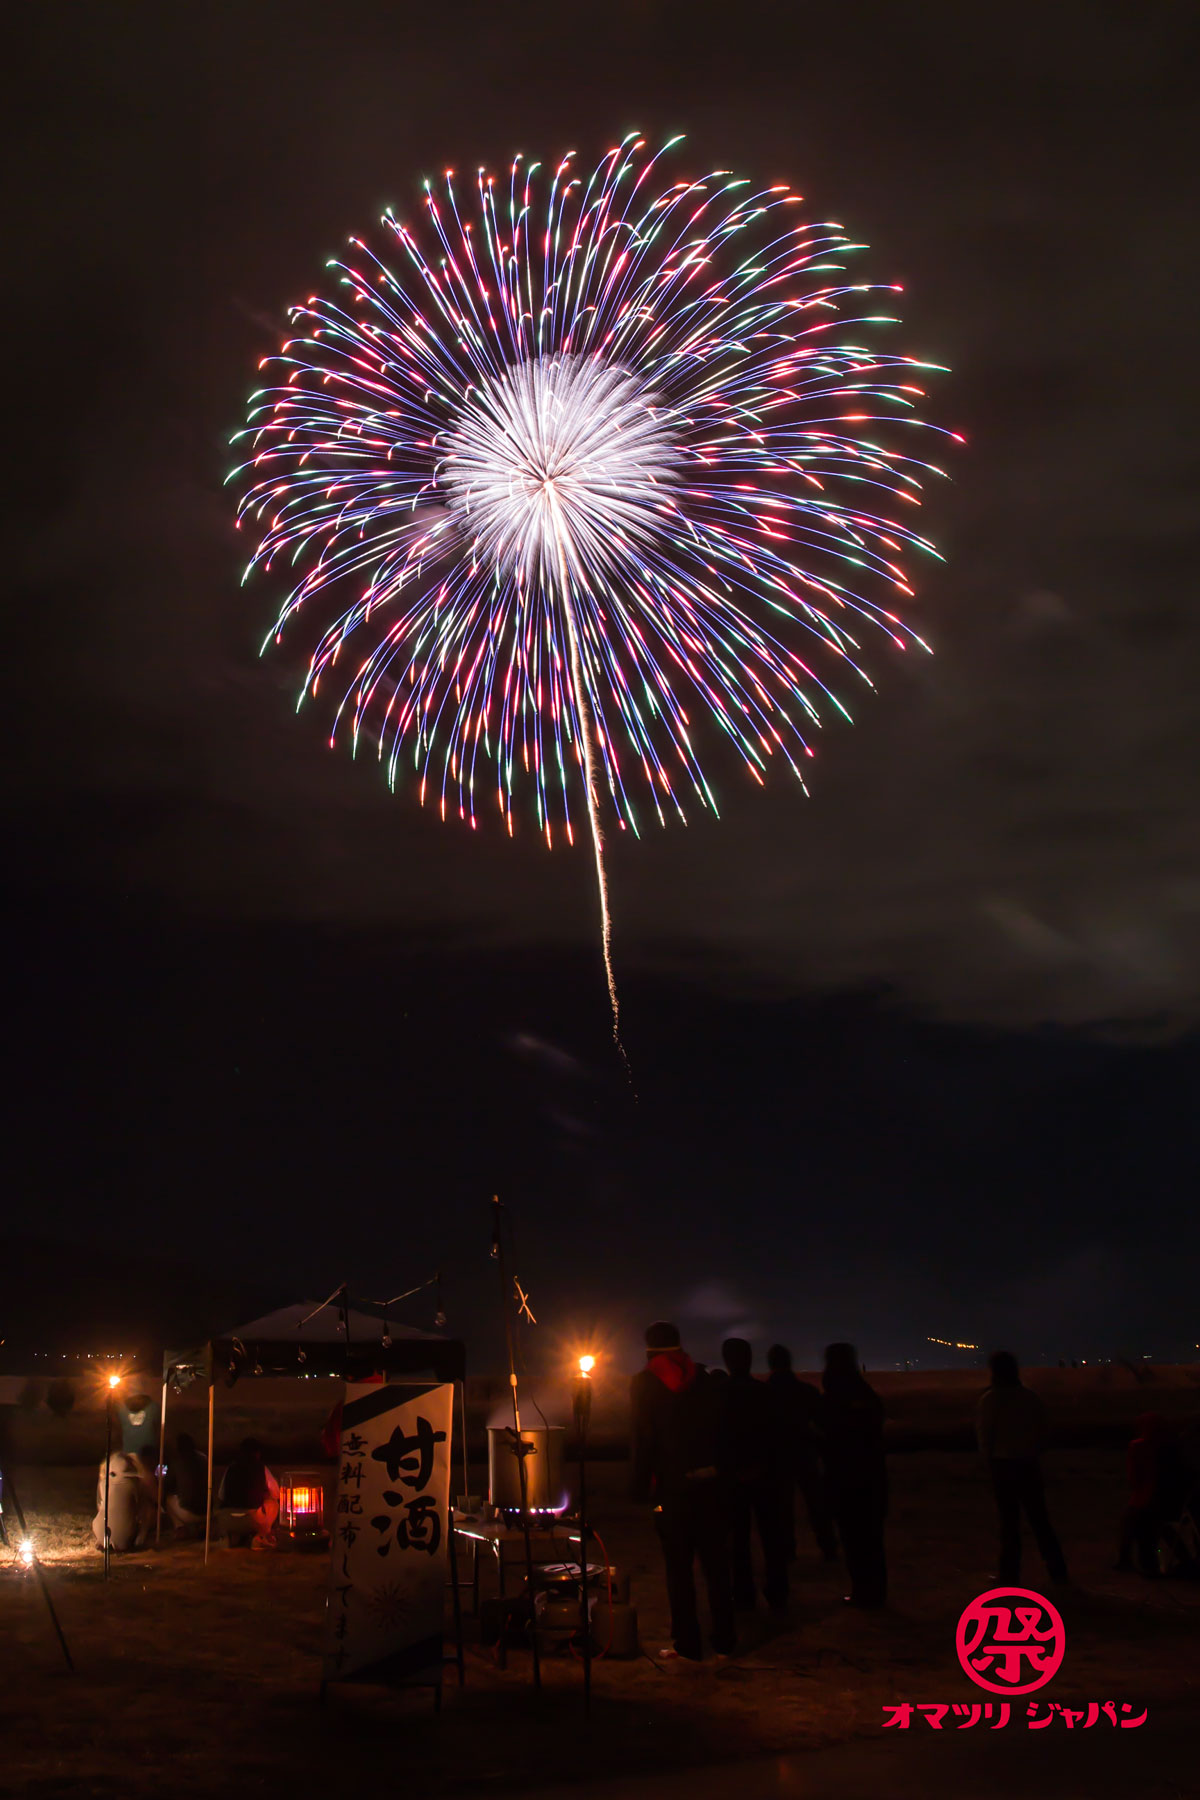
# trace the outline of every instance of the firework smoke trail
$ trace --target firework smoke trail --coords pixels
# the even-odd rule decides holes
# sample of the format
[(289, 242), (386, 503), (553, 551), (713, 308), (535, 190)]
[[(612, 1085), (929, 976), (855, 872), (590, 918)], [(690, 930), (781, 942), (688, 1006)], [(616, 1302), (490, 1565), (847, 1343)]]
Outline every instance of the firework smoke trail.
[(505, 192), (480, 170), (472, 209), (461, 212), (451, 173), (438, 194), (426, 183), (427, 239), (385, 214), (402, 254), (398, 271), (355, 238), (350, 259), (331, 264), (346, 299), (315, 295), (292, 312), (294, 334), (270, 363), (274, 377), (250, 402), (238, 521), (256, 531), (250, 570), (288, 563), (292, 581), (271, 637), (277, 640), (305, 605), (338, 593), (337, 616), (319, 633), (299, 699), (314, 697), (357, 643), (329, 732), (373, 743), (393, 787), (408, 759), (421, 798), (477, 826), (476, 772), (493, 762), (499, 812), (512, 835), (518, 794), (526, 792), (548, 846), (560, 820), (573, 843), (574, 762), (580, 763), (600, 896), (605, 969), (617, 1028), (601, 807), (638, 835), (638, 788), (662, 825), (687, 799), (716, 811), (693, 713), (727, 738), (758, 783), (779, 756), (799, 779), (825, 712), (849, 713), (833, 685), (861, 679), (859, 628), (874, 629), (900, 650), (922, 641), (888, 606), (889, 592), (912, 596), (902, 557), (937, 552), (896, 515), (919, 503), (920, 477), (941, 472), (912, 453), (923, 364), (865, 345), (857, 327), (896, 322), (863, 309), (873, 287), (844, 278), (849, 244), (840, 226), (797, 218), (798, 195), (779, 184), (756, 193), (724, 172), (664, 184), (642, 140), (631, 135), (584, 181), (568, 156), (539, 182), (546, 202), (534, 218), (537, 166), (514, 160)]

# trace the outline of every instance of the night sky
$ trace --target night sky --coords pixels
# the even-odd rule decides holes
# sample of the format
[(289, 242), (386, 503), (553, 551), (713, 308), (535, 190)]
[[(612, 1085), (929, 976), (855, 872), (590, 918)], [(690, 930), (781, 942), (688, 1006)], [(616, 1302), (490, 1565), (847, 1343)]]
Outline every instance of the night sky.
[[(156, 1321), (168, 1302), (121, 1271), (150, 1250), (274, 1300), (335, 1285), (388, 1295), (443, 1266), (451, 1326), (489, 1350), (488, 1195), (503, 1190), (547, 1337), (593, 1321), (621, 1342), (645, 1314), (678, 1314), (706, 1352), (730, 1326), (812, 1350), (847, 1335), (877, 1361), (921, 1354), (921, 1336), (1010, 1341), (1026, 1356), (1172, 1350), (1196, 1338), (1200, 923), (1196, 385), (1192, 350), (1198, 269), (1193, 114), (1200, 22), (1192, 5), (704, 5), (617, 0), (602, 8), (241, 5), (26, 8), (15, 30), (5, 379), (9, 426), (4, 831), (14, 888), (9, 1230), (58, 1238), (116, 1319), (130, 1303)], [(862, 275), (904, 283), (902, 348), (944, 363), (928, 412), (969, 438), (920, 519), (949, 557), (927, 566), (911, 619), (938, 654), (874, 658), (878, 695), (822, 738), (809, 800), (780, 775), (763, 792), (713, 747), (721, 815), (611, 846), (609, 874), (635, 1102), (610, 1047), (590, 858), (484, 816), (478, 831), (441, 823), (294, 714), (298, 645), (258, 661), (281, 591), (271, 577), (238, 587), (245, 550), (221, 484), (257, 364), (349, 233), (418, 208), (421, 177), (576, 149), (588, 167), (633, 126), (653, 141), (686, 131), (681, 165), (788, 181), (870, 247)], [(0, 1276), (0, 1300), (29, 1299), (19, 1253)]]

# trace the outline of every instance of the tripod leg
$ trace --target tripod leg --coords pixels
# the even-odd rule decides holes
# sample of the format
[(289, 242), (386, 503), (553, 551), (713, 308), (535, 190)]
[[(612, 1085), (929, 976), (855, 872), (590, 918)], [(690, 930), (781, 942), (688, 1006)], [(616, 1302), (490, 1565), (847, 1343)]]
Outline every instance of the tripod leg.
[[(34, 1554), (33, 1566), (52, 1624), (69, 1670), (74, 1673), (74, 1665), (53, 1602), (42, 1566)], [(28, 1535), (25, 1521), (16, 1491), (8, 1474), (0, 1469), (0, 1477), (11, 1498), (14, 1511), (23, 1537)]]
[(34, 1568), (49, 1614), (51, 1622), (63, 1653), (69, 1671), (75, 1673), (74, 1664), (57, 1615), (41, 1563), (35, 1556), (34, 1561)]
[(461, 1600), (459, 1581), (456, 1534), (454, 1526), (453, 1503), (451, 1499), (448, 1539), (449, 1558), (453, 1597), (453, 1609), (456, 1649), (456, 1663), (459, 1687), (463, 1687), (465, 1679), (465, 1667)]

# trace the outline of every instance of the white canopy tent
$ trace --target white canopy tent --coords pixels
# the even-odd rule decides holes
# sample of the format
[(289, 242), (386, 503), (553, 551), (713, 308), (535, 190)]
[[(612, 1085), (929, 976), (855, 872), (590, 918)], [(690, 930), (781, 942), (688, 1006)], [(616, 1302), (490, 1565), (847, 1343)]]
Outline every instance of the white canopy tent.
[(220, 1377), (231, 1387), (242, 1377), (322, 1375), (364, 1380), (368, 1375), (426, 1377), (458, 1387), (463, 1428), (464, 1493), (466, 1489), (465, 1399), (465, 1349), (461, 1340), (390, 1322), (381, 1311), (371, 1313), (349, 1305), (342, 1296), (323, 1303), (296, 1302), (189, 1349), (164, 1353), (160, 1426), (158, 1496), (160, 1529), (168, 1389), (179, 1394), (200, 1380), (208, 1387), (207, 1471), (208, 1482), (205, 1524), (205, 1562), (209, 1556), (212, 1508), (215, 1386)]

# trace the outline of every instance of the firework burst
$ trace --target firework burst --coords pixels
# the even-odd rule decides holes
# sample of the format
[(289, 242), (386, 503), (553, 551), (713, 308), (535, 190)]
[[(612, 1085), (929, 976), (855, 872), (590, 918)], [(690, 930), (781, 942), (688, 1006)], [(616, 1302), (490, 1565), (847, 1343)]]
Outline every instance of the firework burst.
[(494, 764), (496, 803), (510, 833), (523, 788), (549, 845), (558, 824), (573, 842), (576, 808), (587, 813), (599, 886), (606, 971), (617, 1030), (601, 815), (637, 832), (641, 806), (662, 822), (690, 801), (716, 810), (694, 719), (713, 721), (758, 782), (777, 756), (800, 778), (823, 712), (847, 709), (833, 687), (863, 679), (859, 637), (875, 631), (900, 648), (921, 641), (889, 607), (911, 594), (902, 559), (934, 548), (899, 519), (932, 469), (898, 427), (919, 428), (917, 362), (861, 343), (876, 287), (846, 281), (843, 228), (798, 217), (799, 196), (779, 185), (757, 193), (725, 172), (665, 184), (641, 139), (631, 136), (583, 180), (568, 155), (551, 174), (516, 159), (504, 192), (481, 170), (467, 217), (449, 171), (438, 194), (426, 183), (426, 233), (384, 215), (401, 257), (395, 269), (355, 238), (350, 259), (334, 262), (343, 298), (314, 297), (292, 311), (294, 335), (269, 363), (275, 382), (251, 399), (238, 518), (258, 535), (248, 572), (286, 562), (293, 580), (268, 643), (326, 589), (341, 609), (315, 645), (300, 701), (345, 664), (331, 733), (373, 745), (393, 785), (409, 765), (421, 797), (475, 825), (485, 762)]

